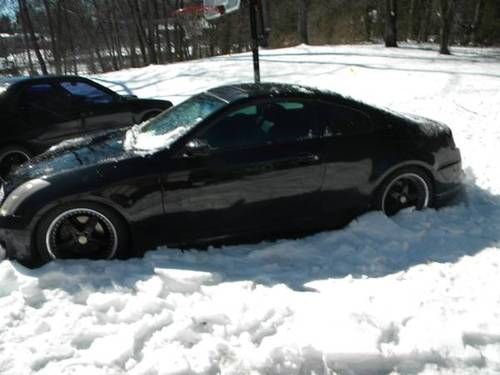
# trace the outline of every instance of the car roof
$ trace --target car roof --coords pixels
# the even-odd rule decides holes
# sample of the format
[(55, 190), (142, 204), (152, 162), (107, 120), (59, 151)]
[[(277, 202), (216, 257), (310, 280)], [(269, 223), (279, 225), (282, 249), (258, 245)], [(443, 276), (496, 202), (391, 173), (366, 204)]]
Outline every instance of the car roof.
[(328, 95), (336, 95), (334, 94), (321, 91), (317, 89), (295, 84), (273, 83), (262, 83), (258, 84), (252, 83), (243, 83), (220, 86), (211, 89), (207, 92), (227, 102), (233, 102), (241, 99), (265, 97), (314, 97)]
[(0, 78), (0, 91), (4, 91), (8, 88), (14, 85), (21, 85), (27, 82), (34, 82), (32, 83), (40, 82), (44, 82), (57, 81), (62, 79), (67, 80), (72, 80), (76, 79), (81, 80), (88, 80), (88, 78), (80, 76), (72, 75), (47, 75), (45, 76), (38, 76), (34, 77), (26, 76), (20, 76), (8, 77)]
[(0, 93), (5, 91), (6, 90), (11, 86), (16, 83), (24, 80), (27, 77), (3, 77), (1, 78), (0, 79)]

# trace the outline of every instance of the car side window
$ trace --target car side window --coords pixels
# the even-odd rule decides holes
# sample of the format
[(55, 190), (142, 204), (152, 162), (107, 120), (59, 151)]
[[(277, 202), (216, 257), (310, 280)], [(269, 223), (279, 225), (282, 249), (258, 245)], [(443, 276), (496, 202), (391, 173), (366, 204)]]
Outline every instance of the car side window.
[(31, 112), (40, 112), (48, 115), (59, 116), (63, 115), (66, 111), (70, 103), (69, 96), (58, 90), (53, 85), (46, 83), (41, 83), (39, 84), (33, 84), (24, 88), (20, 96), (20, 105), (22, 108)]
[(323, 136), (351, 136), (370, 133), (372, 130), (372, 125), (369, 117), (364, 113), (358, 110), (350, 108), (346, 106), (329, 103), (320, 103), (319, 106), (318, 117), (320, 125), (323, 130)]
[(110, 103), (114, 101), (114, 97), (109, 93), (94, 86), (88, 83), (79, 81), (64, 81), (59, 83), (62, 88), (72, 95), (73, 98), (80, 102), (88, 104), (103, 104)]
[(229, 114), (212, 126), (199, 137), (214, 149), (227, 149), (240, 148), (270, 144), (276, 144), (298, 142), (313, 138), (318, 137), (317, 127), (311, 114), (311, 110), (309, 102), (293, 101), (283, 101), (277, 102), (256, 104), (244, 107)]

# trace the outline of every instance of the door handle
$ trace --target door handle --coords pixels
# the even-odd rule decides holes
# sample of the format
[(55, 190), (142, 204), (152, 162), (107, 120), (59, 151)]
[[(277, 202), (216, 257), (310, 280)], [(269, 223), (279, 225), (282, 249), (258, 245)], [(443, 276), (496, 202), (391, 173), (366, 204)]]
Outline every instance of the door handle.
[(319, 159), (320, 159), (318, 155), (310, 153), (302, 153), (297, 156), (297, 161), (302, 162), (311, 162), (311, 163), (319, 161)]
[(319, 156), (315, 154), (309, 153), (301, 153), (299, 155), (284, 159), (281, 164), (292, 165), (296, 165), (311, 164), (319, 161)]
[(289, 157), (284, 158), (280, 160), (276, 160), (273, 164), (277, 169), (284, 168), (297, 167), (297, 166), (313, 164), (317, 163), (320, 159), (318, 155), (310, 153), (302, 153), (297, 155)]

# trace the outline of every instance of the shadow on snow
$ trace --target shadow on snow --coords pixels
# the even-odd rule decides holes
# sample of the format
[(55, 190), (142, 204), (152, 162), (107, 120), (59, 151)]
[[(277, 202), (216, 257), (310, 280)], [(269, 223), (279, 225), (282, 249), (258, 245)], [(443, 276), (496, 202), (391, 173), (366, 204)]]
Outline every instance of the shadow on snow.
[(304, 285), (311, 281), (344, 277), (350, 275), (354, 277), (380, 277), (405, 271), (414, 266), (431, 262), (453, 263), (465, 256), (472, 256), (484, 249), (500, 243), (500, 196), (494, 195), (474, 184), (468, 184), (467, 189), (468, 200), (458, 205), (436, 210), (430, 209), (419, 212), (403, 212), (390, 219), (378, 212), (370, 212), (354, 220), (343, 229), (323, 232), (307, 237), (294, 240), (281, 240), (250, 245), (228, 246), (220, 248), (212, 248), (206, 251), (166, 249), (148, 252), (143, 259), (131, 259), (127, 261), (56, 261), (37, 270), (28, 270), (14, 262), (14, 266), (21, 273), (39, 278), (39, 286), (49, 288), (61, 288), (76, 294), (82, 289), (103, 291), (124, 288), (134, 292), (137, 281), (149, 279), (160, 271), (178, 270), (208, 273), (202, 278), (205, 285), (236, 281), (252, 281), (258, 284), (270, 285), (283, 284), (294, 290), (304, 290)]

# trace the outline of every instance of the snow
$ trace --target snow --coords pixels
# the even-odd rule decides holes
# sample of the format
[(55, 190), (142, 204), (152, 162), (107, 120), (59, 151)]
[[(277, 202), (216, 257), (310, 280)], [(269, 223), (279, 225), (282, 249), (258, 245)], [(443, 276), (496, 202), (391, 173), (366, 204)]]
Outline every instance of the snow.
[(162, 149), (168, 148), (178, 139), (188, 132), (192, 128), (189, 126), (180, 126), (164, 134), (156, 135), (151, 132), (140, 132), (141, 126), (139, 125), (135, 125), (126, 132), (124, 143), (125, 150), (132, 151), (140, 155), (144, 155), (151, 154)]
[[(10, 260), (0, 262), (0, 373), (11, 374), (343, 374), (500, 374), (500, 176), (498, 169), (500, 130), (500, 49), (455, 48), (452, 56), (438, 56), (435, 45), (420, 49), (407, 45), (397, 49), (369, 46), (299, 47), (262, 52), (262, 75), (266, 81), (281, 81), (328, 89), (368, 102), (400, 111), (421, 115), (449, 125), (462, 152), (467, 179), (468, 202), (439, 210), (405, 211), (390, 219), (376, 212), (365, 214), (341, 230), (324, 232), (306, 238), (198, 251), (163, 250), (148, 252), (144, 258), (125, 261), (59, 261), (31, 271)], [(153, 66), (100, 75), (94, 78), (123, 94), (170, 99), (177, 104), (193, 94), (220, 84), (252, 80), (250, 53), (164, 66)]]

